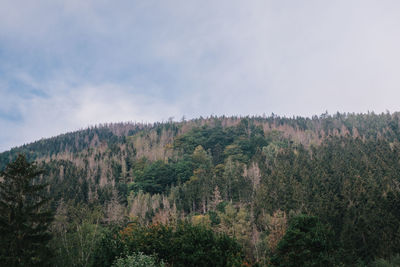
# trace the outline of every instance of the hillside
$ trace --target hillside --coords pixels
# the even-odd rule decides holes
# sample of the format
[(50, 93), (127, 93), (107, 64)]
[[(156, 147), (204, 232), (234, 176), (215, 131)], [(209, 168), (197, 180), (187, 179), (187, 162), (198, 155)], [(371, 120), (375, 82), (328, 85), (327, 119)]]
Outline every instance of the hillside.
[[(362, 263), (368, 264), (379, 258), (389, 259), (400, 252), (400, 137), (400, 113), (373, 114), (338, 114), (333, 115), (325, 114), (308, 118), (287, 118), (275, 116), (263, 117), (210, 117), (186, 121), (149, 124), (119, 123), (103, 125), (42, 140), (16, 148), (0, 154), (0, 170), (21, 152), (47, 171), (42, 179), (50, 184), (49, 189), (59, 221), (70, 222), (65, 217), (74, 205), (80, 207), (92, 216), (97, 208), (102, 226), (135, 221), (142, 225), (157, 223), (171, 225), (183, 219), (235, 238), (243, 248), (247, 262), (265, 265), (272, 263), (279, 250), (278, 244), (284, 236), (292, 219), (301, 214), (315, 216), (331, 231), (336, 253), (329, 256), (336, 265), (355, 266)], [(67, 228), (57, 228), (55, 235), (67, 234)], [(90, 224), (100, 223), (98, 219)]]

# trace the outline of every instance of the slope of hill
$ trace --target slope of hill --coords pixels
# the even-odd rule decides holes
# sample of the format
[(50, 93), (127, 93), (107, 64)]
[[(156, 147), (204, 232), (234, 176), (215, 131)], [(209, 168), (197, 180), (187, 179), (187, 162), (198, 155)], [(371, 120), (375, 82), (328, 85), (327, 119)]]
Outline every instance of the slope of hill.
[(46, 170), (47, 175), (42, 178), (50, 183), (49, 191), (54, 199), (55, 209), (63, 203), (72, 203), (93, 206), (99, 205), (103, 206), (104, 222), (134, 220), (144, 225), (156, 222), (171, 223), (179, 218), (207, 226), (217, 232), (223, 232), (237, 239), (244, 248), (248, 261), (266, 265), (277, 249), (291, 218), (299, 214), (316, 215), (334, 234), (334, 241), (340, 249), (335, 257), (348, 266), (354, 265), (361, 261), (368, 263), (379, 257), (388, 258), (399, 252), (400, 238), (400, 176), (400, 113), (386, 114), (338, 114), (332, 115), (325, 114), (311, 118), (253, 117), (218, 117), (202, 118), (188, 121), (147, 124), (119, 123), (98, 126), (25, 145), (0, 154), (0, 170), (19, 153), (24, 153)]

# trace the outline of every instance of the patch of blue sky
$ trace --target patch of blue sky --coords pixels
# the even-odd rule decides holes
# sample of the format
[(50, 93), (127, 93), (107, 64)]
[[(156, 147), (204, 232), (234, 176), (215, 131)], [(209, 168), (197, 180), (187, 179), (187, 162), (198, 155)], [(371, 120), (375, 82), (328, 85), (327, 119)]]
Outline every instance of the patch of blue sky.
[(16, 109), (12, 110), (4, 110), (0, 109), (0, 120), (6, 121), (14, 123), (21, 123), (25, 120), (24, 119), (21, 113), (17, 110)]
[(49, 96), (45, 91), (40, 88), (33, 87), (33, 86), (26, 83), (18, 79), (11, 79), (7, 81), (7, 88), (4, 88), (12, 95), (18, 96), (20, 98), (25, 99), (29, 99), (33, 97), (48, 98)]

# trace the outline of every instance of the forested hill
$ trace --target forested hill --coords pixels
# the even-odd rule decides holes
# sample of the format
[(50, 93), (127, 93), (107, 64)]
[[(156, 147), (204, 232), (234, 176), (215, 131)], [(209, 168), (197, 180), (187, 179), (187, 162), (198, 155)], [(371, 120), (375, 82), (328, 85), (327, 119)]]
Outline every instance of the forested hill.
[[(63, 134), (56, 137), (41, 140), (15, 148), (0, 154), (0, 167), (4, 166), (12, 158), (19, 153), (25, 153), (31, 160), (50, 158), (63, 154), (75, 154), (97, 148), (101, 146), (119, 146), (129, 143), (129, 139), (138, 135), (147, 137), (147, 143), (158, 143), (163, 136), (167, 133), (169, 139), (167, 141), (186, 133), (191, 130), (213, 128), (217, 131), (221, 128), (225, 129), (236, 127), (240, 124), (250, 130), (256, 127), (262, 129), (265, 135), (278, 131), (282, 137), (307, 146), (313, 143), (318, 145), (326, 136), (348, 136), (364, 138), (379, 138), (383, 136), (392, 140), (398, 138), (400, 112), (376, 114), (374, 113), (362, 114), (351, 113), (345, 114), (338, 113), (334, 115), (324, 114), (310, 118), (298, 117), (289, 118), (272, 115), (268, 117), (218, 117), (202, 118), (188, 121), (147, 124), (135, 123), (118, 123), (102, 124), (79, 131)], [(156, 132), (158, 139), (153, 139)]]
[[(291, 223), (302, 214), (316, 218), (330, 234), (324, 245), (328, 249), (323, 250), (325, 263), (332, 266), (365, 266), (380, 258), (390, 261), (400, 250), (400, 113), (366, 114), (338, 114), (333, 115), (325, 114), (308, 118), (286, 118), (273, 115), (269, 117), (210, 117), (186, 121), (149, 124), (121, 123), (102, 125), (31, 143), (0, 154), (0, 170), (21, 152), (47, 171), (44, 180), (50, 184), (49, 191), (54, 200), (53, 205), (61, 215), (60, 207), (82, 205), (93, 211), (97, 206), (101, 210), (103, 226), (116, 222), (135, 221), (144, 226), (153, 223), (174, 224), (179, 218), (203, 225), (219, 233), (225, 233), (239, 241), (248, 264), (287, 266), (279, 260), (287, 258), (279, 254), (290, 248)], [(97, 259), (88, 257), (94, 265)], [(303, 258), (314, 258), (307, 254)]]

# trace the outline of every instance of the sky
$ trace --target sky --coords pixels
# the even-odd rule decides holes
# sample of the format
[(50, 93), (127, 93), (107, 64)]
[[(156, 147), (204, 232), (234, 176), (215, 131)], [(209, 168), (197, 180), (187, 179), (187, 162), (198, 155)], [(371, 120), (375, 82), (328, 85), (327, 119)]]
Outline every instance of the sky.
[(260, 115), (273, 113), (283, 116), (308, 116), (340, 112), (388, 112), (400, 111), (400, 0), (248, 0), (180, 0), (139, 1), (131, 0), (0, 0), (0, 152), (33, 141), (107, 122), (150, 122), (215, 115)]

